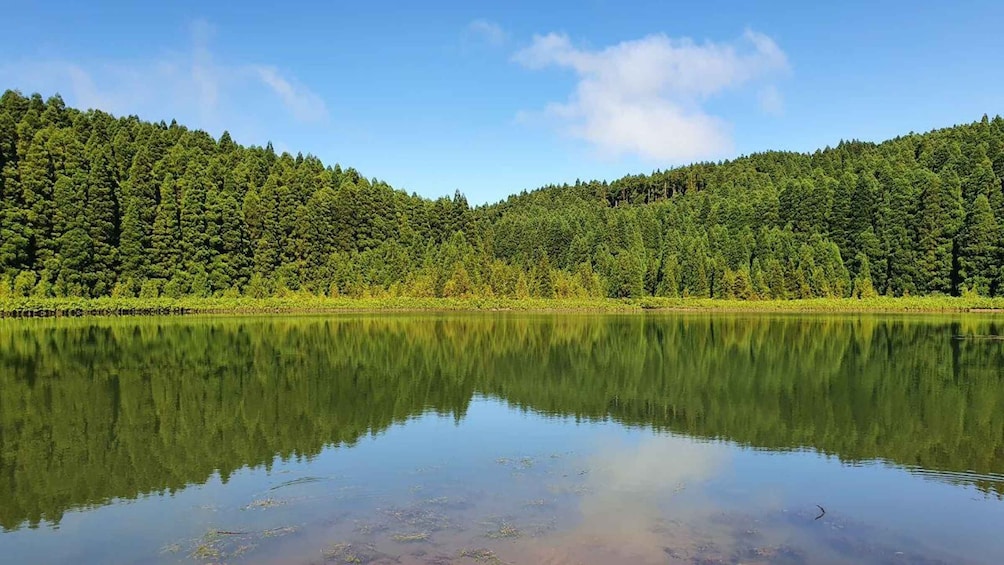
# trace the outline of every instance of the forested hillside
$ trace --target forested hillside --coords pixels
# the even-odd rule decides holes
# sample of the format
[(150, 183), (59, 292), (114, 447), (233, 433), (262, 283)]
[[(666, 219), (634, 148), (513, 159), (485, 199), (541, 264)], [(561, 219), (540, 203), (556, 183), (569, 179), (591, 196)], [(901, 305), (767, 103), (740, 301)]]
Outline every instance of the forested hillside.
[(300, 292), (329, 295), (376, 296), (636, 297), (645, 295), (718, 297), (743, 299), (938, 294), (1003, 295), (1004, 121), (999, 117), (923, 134), (912, 134), (879, 144), (850, 142), (810, 154), (769, 152), (717, 164), (706, 163), (617, 180), (547, 187), (473, 210), (461, 193), (430, 201), (310, 156), (277, 154), (270, 147), (241, 147), (224, 132), (220, 139), (180, 126), (67, 108), (61, 99), (6, 91), (0, 101), (0, 296), (269, 296)]

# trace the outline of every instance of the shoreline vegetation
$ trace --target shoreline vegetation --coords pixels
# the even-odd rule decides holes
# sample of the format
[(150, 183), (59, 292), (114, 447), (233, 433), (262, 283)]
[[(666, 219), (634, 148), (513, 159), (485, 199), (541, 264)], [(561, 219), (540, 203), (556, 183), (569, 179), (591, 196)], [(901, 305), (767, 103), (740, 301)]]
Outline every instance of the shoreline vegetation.
[(930, 296), (920, 297), (828, 298), (789, 300), (743, 300), (649, 297), (636, 299), (584, 298), (579, 299), (447, 298), (386, 297), (374, 298), (323, 297), (301, 294), (268, 298), (155, 298), (32, 298), (0, 299), (0, 318), (105, 316), (227, 314), (277, 314), (367, 312), (551, 312), (614, 313), (668, 312), (803, 313), (1004, 313), (1004, 298)]

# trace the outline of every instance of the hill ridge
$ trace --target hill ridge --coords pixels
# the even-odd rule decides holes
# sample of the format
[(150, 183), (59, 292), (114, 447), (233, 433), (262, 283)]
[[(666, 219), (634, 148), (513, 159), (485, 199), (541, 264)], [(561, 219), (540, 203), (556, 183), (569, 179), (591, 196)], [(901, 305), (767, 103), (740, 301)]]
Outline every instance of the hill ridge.
[(1004, 120), (998, 117), (878, 142), (848, 141), (809, 153), (772, 151), (601, 181), (546, 186), (472, 208), (462, 193), (430, 200), (307, 155), (276, 154), (271, 145), (240, 147), (225, 133), (219, 138), (178, 125), (67, 108), (60, 97), (27, 96), (8, 90), (0, 99), (0, 296), (142, 296), (280, 296), (292, 290), (327, 295), (373, 296), (634, 297), (650, 295), (749, 299), (944, 294), (1004, 295), (1001, 221), (1004, 217)]

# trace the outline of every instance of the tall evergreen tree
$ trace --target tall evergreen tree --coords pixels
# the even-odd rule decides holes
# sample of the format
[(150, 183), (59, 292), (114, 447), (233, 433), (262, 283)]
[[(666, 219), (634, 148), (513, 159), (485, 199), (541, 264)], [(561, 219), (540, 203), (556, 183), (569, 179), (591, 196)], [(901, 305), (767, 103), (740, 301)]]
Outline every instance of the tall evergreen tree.
[(920, 196), (918, 213), (914, 220), (914, 230), (916, 234), (917, 279), (919, 291), (923, 293), (935, 292), (949, 294), (952, 290), (952, 252), (953, 244), (951, 231), (953, 220), (951, 196), (941, 177), (929, 171), (920, 171), (915, 173), (913, 181)]
[(1000, 229), (992, 210), (987, 195), (980, 193), (972, 204), (966, 218), (959, 244), (959, 275), (961, 288), (985, 296), (991, 295), (991, 286), (995, 281), (995, 270), (999, 268), (1001, 235)]
[(117, 184), (113, 163), (105, 147), (95, 147), (89, 157), (90, 167), (87, 183), (86, 203), (82, 214), (86, 219), (86, 227), (92, 251), (92, 259), (87, 269), (87, 284), (94, 295), (101, 296), (109, 294), (116, 282), (118, 240), (116, 226), (118, 211), (114, 196)]
[(151, 240), (151, 272), (153, 276), (164, 279), (170, 279), (176, 270), (184, 267), (181, 261), (182, 253), (182, 237), (177, 189), (173, 176), (169, 173), (160, 184), (159, 191), (159, 197), (160, 201), (154, 223)]

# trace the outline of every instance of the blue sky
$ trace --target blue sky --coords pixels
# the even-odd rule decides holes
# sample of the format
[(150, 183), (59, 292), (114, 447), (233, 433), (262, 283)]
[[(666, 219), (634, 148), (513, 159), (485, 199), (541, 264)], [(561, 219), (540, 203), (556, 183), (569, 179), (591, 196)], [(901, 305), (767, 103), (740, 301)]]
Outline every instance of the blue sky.
[(1003, 112), (1004, 80), (999, 59), (1004, 50), (1004, 2), (693, 2), (584, 0), (564, 2), (320, 2), (283, 5), (247, 0), (238, 8), (200, 2), (28, 2), (6, 6), (0, 28), (0, 87), (62, 95), (68, 104), (179, 122), (217, 135), (226, 129), (242, 144), (271, 142), (278, 150), (310, 153), (429, 197), (462, 190), (473, 203), (494, 201), (521, 190), (577, 179), (608, 179), (708, 159), (715, 160), (768, 149), (809, 151), (850, 138), (873, 140), (969, 121)]

